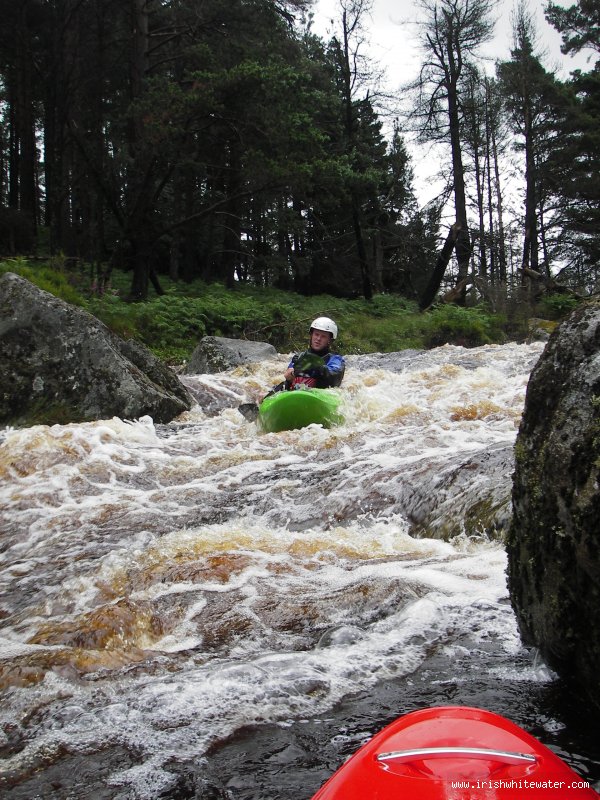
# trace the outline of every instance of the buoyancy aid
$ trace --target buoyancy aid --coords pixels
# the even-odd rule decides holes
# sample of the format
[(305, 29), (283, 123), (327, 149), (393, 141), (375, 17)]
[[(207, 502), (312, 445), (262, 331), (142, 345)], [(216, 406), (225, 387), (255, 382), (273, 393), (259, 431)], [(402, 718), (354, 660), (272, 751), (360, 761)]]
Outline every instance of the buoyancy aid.
[(317, 352), (310, 348), (302, 353), (295, 355), (288, 366), (294, 369), (294, 376), (290, 389), (305, 388), (328, 388), (340, 385), (344, 376), (345, 362), (341, 355), (332, 353), (328, 350)]

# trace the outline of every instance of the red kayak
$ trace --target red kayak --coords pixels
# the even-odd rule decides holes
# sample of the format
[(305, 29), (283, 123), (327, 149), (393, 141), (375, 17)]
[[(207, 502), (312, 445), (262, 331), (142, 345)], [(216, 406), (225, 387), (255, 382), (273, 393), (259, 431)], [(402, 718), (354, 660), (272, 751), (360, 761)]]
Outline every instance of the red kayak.
[(591, 800), (600, 796), (561, 759), (532, 736), (510, 721), (494, 713), (470, 707), (438, 707), (418, 711), (405, 715), (389, 725), (355, 753), (324, 785), (311, 800), (492, 800)]

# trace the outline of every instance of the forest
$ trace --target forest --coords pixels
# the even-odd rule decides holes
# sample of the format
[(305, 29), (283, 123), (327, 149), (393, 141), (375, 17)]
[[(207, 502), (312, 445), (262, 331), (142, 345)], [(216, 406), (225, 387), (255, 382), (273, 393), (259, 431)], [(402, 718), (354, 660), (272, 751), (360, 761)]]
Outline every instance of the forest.
[[(312, 33), (311, 0), (0, 0), (3, 22), (0, 39), (0, 257), (43, 252), (89, 268), (91, 290), (100, 295), (111, 285), (112, 270), (127, 270), (130, 301), (162, 294), (165, 280), (184, 286), (198, 280), (231, 288), (241, 284), (370, 301), (378, 293), (398, 294), (427, 309), (439, 294), (460, 304), (484, 302), (493, 310), (525, 295), (557, 290), (579, 298), (598, 292), (600, 259), (600, 60), (600, 13), (597, 0), (581, 0), (569, 7), (547, 4), (545, 18), (561, 34), (563, 53), (588, 52), (588, 71), (576, 70), (564, 81), (545, 65), (533, 18), (524, 0), (514, 6), (512, 50), (491, 68), (480, 60), (481, 49), (494, 34), (493, 0), (417, 0), (420, 69), (396, 98), (383, 93), (364, 47), (372, 0), (339, 0), (336, 32), (326, 41)], [(440, 153), (440, 196), (420, 207), (408, 140), (435, 146)], [(517, 215), (508, 225), (508, 192)]]

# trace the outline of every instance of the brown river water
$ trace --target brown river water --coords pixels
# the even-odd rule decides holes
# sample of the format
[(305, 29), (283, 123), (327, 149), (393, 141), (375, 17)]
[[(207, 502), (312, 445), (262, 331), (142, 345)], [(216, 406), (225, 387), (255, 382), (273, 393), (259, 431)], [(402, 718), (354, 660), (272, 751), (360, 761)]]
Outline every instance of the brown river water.
[(25, 800), (194, 798), (234, 800), (308, 800), (324, 780), (361, 743), (396, 716), (419, 707), (451, 703), (477, 705), (505, 714), (540, 738), (592, 783), (600, 780), (598, 716), (521, 641), (506, 591), (506, 559), (500, 536), (509, 516), (513, 453), (528, 377), (544, 345), (504, 345), (467, 349), (446, 346), (432, 351), (351, 357), (340, 396), (345, 423), (336, 428), (261, 434), (237, 412), (237, 404), (253, 400), (279, 379), (288, 357), (219, 374), (184, 378), (200, 404), (166, 427), (149, 419), (0, 430), (0, 796)]

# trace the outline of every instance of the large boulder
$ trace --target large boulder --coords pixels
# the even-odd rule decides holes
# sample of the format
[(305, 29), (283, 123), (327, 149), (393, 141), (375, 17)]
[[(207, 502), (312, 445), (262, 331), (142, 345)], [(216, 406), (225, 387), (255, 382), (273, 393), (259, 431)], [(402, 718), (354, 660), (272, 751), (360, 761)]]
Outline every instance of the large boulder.
[(511, 599), (525, 640), (537, 646), (550, 665), (566, 678), (572, 678), (586, 689), (595, 704), (600, 705), (600, 685), (597, 674), (600, 657), (600, 468), (600, 304), (592, 303), (578, 308), (552, 335), (530, 378), (523, 417), (516, 445), (516, 468), (513, 481), (513, 516), (508, 538), (508, 574)]
[(167, 422), (193, 406), (192, 398), (173, 372), (141, 345), (132, 341), (123, 341), (92, 315), (68, 304), (12, 273), (0, 276), (0, 373), (2, 377), (0, 388), (0, 424), (24, 424), (87, 421), (117, 416), (128, 420), (149, 414), (157, 422)]
[(198, 344), (184, 370), (184, 374), (192, 375), (221, 372), (234, 367), (277, 357), (277, 350), (269, 343), (210, 336), (205, 336)]

